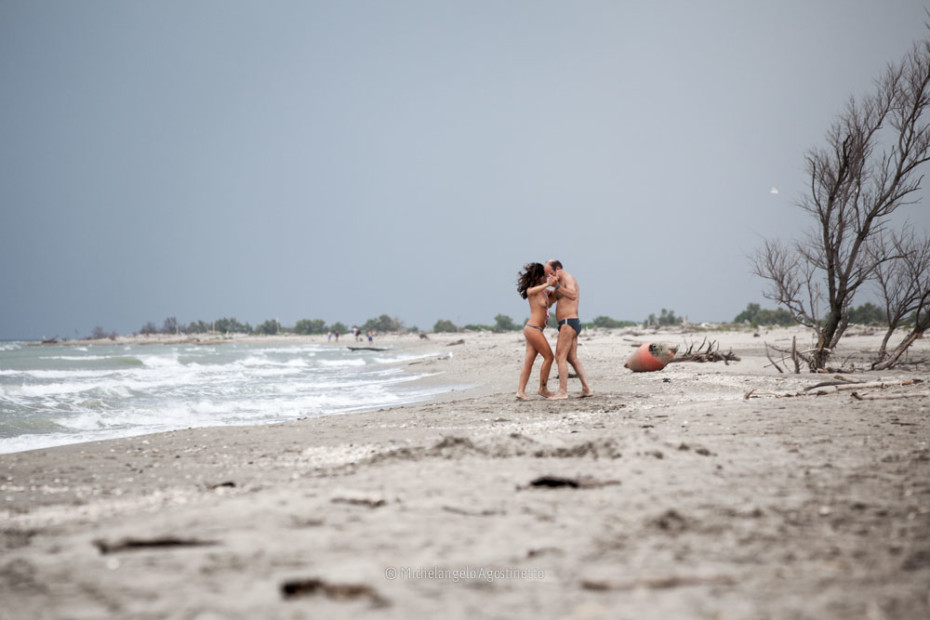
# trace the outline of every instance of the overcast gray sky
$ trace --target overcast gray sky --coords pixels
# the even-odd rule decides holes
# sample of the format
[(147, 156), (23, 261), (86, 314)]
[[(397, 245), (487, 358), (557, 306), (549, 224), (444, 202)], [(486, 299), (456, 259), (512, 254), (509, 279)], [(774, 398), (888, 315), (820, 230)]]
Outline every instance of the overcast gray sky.
[[(730, 320), (751, 301), (770, 307), (747, 259), (766, 236), (792, 237), (806, 222), (795, 205), (805, 188), (804, 153), (817, 145), (850, 96), (865, 94), (887, 63), (899, 60), (925, 32), (927, 2), (914, 0), (660, 1), (243, 1), (0, 0), (0, 339), (87, 336), (95, 326), (125, 334), (173, 315), (182, 323), (232, 316), (255, 325), (273, 317), (290, 326), (303, 317), (350, 324), (386, 314), (427, 330), (439, 319), (491, 325), (499, 312), (524, 321), (528, 308), (515, 292), (515, 277), (524, 262), (558, 257), (581, 283), (583, 321), (599, 315), (639, 321), (665, 307), (696, 322)], [(909, 209), (910, 219), (927, 227), (930, 210), (926, 203)]]

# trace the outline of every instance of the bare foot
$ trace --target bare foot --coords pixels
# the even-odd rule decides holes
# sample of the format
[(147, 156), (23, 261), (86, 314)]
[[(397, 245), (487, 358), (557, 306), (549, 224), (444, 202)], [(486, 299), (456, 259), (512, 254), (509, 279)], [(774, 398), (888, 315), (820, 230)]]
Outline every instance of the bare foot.
[(568, 399), (568, 395), (567, 393), (557, 392), (557, 393), (548, 397), (548, 399), (553, 400), (561, 400)]
[(538, 394), (546, 398), (550, 398), (553, 394), (545, 387), (540, 387), (538, 391)]
[(594, 396), (593, 392), (589, 389), (585, 389), (587, 390), (583, 390), (579, 395), (578, 398), (585, 398)]
[(528, 396), (524, 393), (517, 393), (516, 396), (517, 400), (528, 401), (530, 400)]

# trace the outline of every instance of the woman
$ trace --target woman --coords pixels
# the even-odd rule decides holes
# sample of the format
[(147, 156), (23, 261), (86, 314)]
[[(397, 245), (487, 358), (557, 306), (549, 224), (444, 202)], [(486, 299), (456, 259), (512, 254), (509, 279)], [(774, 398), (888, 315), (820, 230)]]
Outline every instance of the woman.
[(543, 333), (548, 317), (550, 276), (546, 276), (544, 265), (537, 263), (524, 264), (524, 270), (518, 274), (517, 289), (522, 298), (529, 300), (530, 318), (523, 330), (526, 341), (526, 353), (523, 367), (520, 375), (517, 398), (523, 400), (529, 400), (525, 391), (537, 354), (543, 356), (538, 394), (547, 398), (551, 394), (546, 387), (554, 356), (548, 341)]

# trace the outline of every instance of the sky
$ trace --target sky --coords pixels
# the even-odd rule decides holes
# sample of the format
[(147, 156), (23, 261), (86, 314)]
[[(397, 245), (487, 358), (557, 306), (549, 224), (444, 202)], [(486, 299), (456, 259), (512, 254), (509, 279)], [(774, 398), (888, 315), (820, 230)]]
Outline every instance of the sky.
[[(447, 0), (252, 1), (0, 0), (0, 339), (85, 338), (96, 327), (123, 334), (174, 316), (181, 324), (230, 317), (256, 325), (273, 318), (287, 326), (305, 318), (353, 325), (385, 314), (427, 331), (441, 318), (460, 324), (493, 324), (498, 313), (523, 322), (529, 310), (514, 288), (524, 263), (558, 258), (580, 284), (582, 321), (602, 316), (639, 322), (665, 308), (694, 322), (731, 320), (751, 302), (773, 308), (749, 262), (765, 238), (795, 238), (809, 223), (797, 206), (806, 189), (804, 154), (825, 144), (824, 136), (851, 96), (865, 95), (888, 63), (897, 61), (925, 35), (929, 2), (913, 0), (657, 1)], [(924, 201), (908, 210), (909, 221), (930, 231), (930, 209)]]

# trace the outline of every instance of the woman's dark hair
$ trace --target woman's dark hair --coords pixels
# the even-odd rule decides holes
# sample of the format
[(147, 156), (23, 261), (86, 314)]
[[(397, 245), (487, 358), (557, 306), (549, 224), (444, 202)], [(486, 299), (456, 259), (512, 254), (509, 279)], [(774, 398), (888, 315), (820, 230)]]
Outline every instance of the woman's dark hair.
[(517, 290), (523, 299), (528, 299), (527, 289), (538, 285), (546, 277), (544, 264), (538, 263), (529, 263), (524, 265), (523, 270), (518, 273)]

